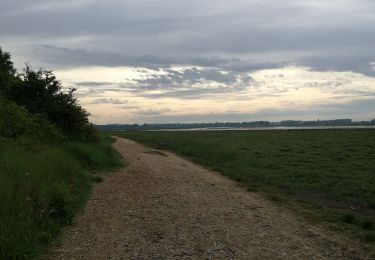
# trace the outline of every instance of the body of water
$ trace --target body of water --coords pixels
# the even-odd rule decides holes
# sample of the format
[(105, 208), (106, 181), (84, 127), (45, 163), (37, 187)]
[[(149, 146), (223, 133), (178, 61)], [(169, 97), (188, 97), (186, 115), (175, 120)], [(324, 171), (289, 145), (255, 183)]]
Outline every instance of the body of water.
[(375, 126), (330, 126), (308, 127), (288, 127), (278, 126), (276, 127), (256, 127), (246, 128), (224, 127), (213, 127), (201, 128), (179, 129), (169, 129), (149, 130), (146, 131), (232, 131), (236, 130), (241, 131), (247, 131), (268, 130), (270, 131), (275, 130), (311, 130), (332, 129), (375, 129)]

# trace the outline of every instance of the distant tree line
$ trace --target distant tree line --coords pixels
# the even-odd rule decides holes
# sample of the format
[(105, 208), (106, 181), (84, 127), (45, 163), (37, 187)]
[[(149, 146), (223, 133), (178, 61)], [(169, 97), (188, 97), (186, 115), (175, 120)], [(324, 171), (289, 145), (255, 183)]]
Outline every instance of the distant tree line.
[(22, 136), (34, 138), (53, 138), (58, 136), (71, 139), (85, 141), (95, 141), (97, 138), (97, 130), (89, 123), (88, 112), (79, 105), (73, 94), (76, 89), (63, 90), (60, 83), (51, 71), (41, 69), (33, 70), (28, 64), (20, 74), (15, 69), (11, 60), (11, 55), (0, 47), (0, 137), (18, 138)]
[(207, 128), (217, 129), (234, 128), (256, 128), (279, 127), (324, 127), (347, 126), (375, 126), (375, 119), (370, 121), (361, 121), (355, 122), (350, 119), (337, 119), (333, 120), (326, 120), (306, 121), (302, 121), (288, 120), (277, 122), (262, 121), (246, 122), (227, 122), (205, 123), (186, 123), (164, 124), (119, 124), (97, 125), (95, 126), (100, 130), (150, 130), (173, 129), (184, 129)]

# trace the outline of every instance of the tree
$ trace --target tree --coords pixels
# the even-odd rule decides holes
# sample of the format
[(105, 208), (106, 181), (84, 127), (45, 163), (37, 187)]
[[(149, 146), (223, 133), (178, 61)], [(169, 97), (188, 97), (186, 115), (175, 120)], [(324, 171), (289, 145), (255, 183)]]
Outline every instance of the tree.
[(0, 48), (0, 94), (4, 94), (11, 86), (11, 82), (15, 79), (15, 75), (16, 71), (13, 66), (13, 62), (11, 60), (11, 55), (7, 52), (3, 51), (1, 47)]
[[(88, 137), (88, 128), (90, 128), (88, 117), (89, 116), (88, 112), (79, 105), (73, 95), (73, 94), (76, 89), (70, 89), (64, 92), (60, 83), (51, 71), (41, 69), (37, 71), (32, 70), (28, 64), (21, 74), (19, 76), (21, 80), (20, 83), (13, 87), (9, 94), (16, 103), (24, 107), (32, 113), (45, 114), (51, 122), (57, 125), (67, 136), (80, 139), (84, 139)], [(94, 138), (92, 136), (88, 138)]]
[(73, 94), (76, 89), (69, 89), (64, 91), (60, 83), (56, 78), (52, 71), (40, 69), (36, 71), (32, 70), (28, 64), (21, 74), (17, 74), (10, 59), (11, 55), (0, 48), (0, 95), (20, 106), (24, 108), (30, 113), (41, 118), (46, 117), (49, 122), (57, 126), (68, 137), (81, 140), (92, 141), (97, 139), (97, 134), (94, 128), (89, 122), (89, 113), (79, 105)]

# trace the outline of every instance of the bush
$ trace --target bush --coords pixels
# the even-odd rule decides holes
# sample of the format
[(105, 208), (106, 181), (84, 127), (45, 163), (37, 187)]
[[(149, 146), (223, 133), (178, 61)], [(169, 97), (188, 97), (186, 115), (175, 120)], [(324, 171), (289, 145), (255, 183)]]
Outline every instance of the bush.
[(32, 115), (24, 108), (15, 104), (15, 103), (0, 97), (0, 136), (7, 138), (11, 138), (14, 140), (19, 140), (22, 142), (32, 142), (44, 140), (44, 141), (51, 140), (58, 141), (64, 138), (61, 132), (52, 124), (48, 121), (46, 117), (38, 114)]
[[(52, 71), (40, 69), (35, 71), (28, 64), (21, 74), (17, 74), (10, 59), (10, 54), (3, 51), (0, 47), (0, 94), (2, 111), (0, 111), (0, 115), (3, 121), (0, 134), (7, 137), (16, 138), (30, 128), (33, 120), (30, 115), (45, 118), (42, 125), (47, 128), (38, 130), (51, 130), (50, 125), (56, 127), (71, 139), (91, 142), (98, 141), (98, 136), (96, 131), (93, 126), (89, 123), (88, 116), (88, 112), (79, 105), (73, 94), (76, 89), (70, 89), (64, 92), (61, 85), (56, 78)], [(41, 134), (49, 136), (48, 131)], [(11, 120), (15, 117), (20, 120)], [(49, 124), (44, 124), (44, 122), (49, 122)]]
[(121, 165), (121, 161), (119, 160), (121, 157), (112, 147), (109, 143), (102, 140), (100, 142), (93, 144), (78, 142), (72, 142), (65, 144), (64, 149), (74, 156), (79, 159), (86, 169), (91, 170), (111, 170), (116, 168)]
[(0, 135), (4, 137), (11, 138), (15, 139), (21, 136), (26, 135), (29, 130), (34, 127), (33, 120), (29, 113), (26, 109), (19, 106), (12, 102), (8, 101), (4, 99), (0, 99)]
[(34, 71), (28, 65), (19, 76), (19, 81), (11, 87), (7, 93), (6, 93), (8, 97), (19, 105), (24, 107), (31, 113), (45, 115), (51, 123), (55, 124), (65, 135), (73, 139), (80, 140), (88, 140), (95, 139), (92, 126), (89, 123), (87, 111), (79, 105), (73, 95), (73, 94), (76, 89), (70, 89), (67, 91), (63, 91), (60, 83), (56, 78), (52, 71), (42, 70)]

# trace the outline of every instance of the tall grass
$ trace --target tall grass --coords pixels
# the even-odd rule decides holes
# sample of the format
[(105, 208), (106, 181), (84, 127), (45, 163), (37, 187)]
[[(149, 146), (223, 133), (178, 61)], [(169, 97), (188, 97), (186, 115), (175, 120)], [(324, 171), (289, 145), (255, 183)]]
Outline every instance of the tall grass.
[(90, 171), (114, 169), (121, 164), (119, 155), (115, 152), (106, 138), (99, 143), (92, 144), (73, 142), (61, 145), (48, 145), (42, 144), (26, 147), (0, 140), (0, 259), (29, 259), (36, 258), (40, 252), (41, 248), (55, 236), (63, 225), (71, 222), (74, 215), (84, 204), (90, 193)]
[(82, 166), (86, 169), (95, 171), (112, 170), (120, 166), (120, 159), (121, 157), (116, 150), (114, 150), (112, 146), (108, 145), (108, 143), (112, 139), (105, 139), (104, 141), (102, 136), (102, 140), (100, 143), (94, 144), (78, 142), (71, 142), (64, 145), (64, 150), (74, 157), (79, 160)]

